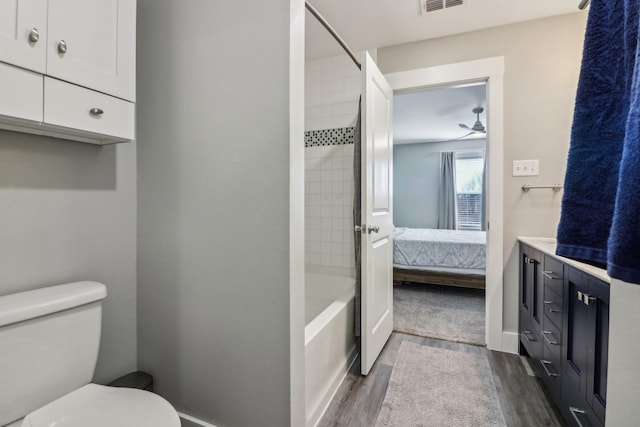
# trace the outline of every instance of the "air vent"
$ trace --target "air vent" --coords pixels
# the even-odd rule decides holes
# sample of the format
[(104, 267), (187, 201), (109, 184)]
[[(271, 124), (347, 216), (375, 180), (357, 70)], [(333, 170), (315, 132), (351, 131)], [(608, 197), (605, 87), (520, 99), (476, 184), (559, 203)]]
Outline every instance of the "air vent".
[(443, 9), (444, 7), (443, 0), (425, 0), (425, 11), (428, 12), (432, 12)]
[(463, 5), (463, 0), (446, 0), (445, 3), (445, 8), (446, 8)]
[(456, 6), (464, 5), (464, 0), (419, 0), (421, 13), (423, 14), (433, 12), (444, 9)]

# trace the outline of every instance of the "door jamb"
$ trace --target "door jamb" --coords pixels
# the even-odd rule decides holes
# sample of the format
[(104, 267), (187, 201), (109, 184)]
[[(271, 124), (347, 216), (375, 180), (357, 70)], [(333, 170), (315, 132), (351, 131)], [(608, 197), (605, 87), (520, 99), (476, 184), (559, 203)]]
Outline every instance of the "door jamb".
[(503, 332), (503, 221), (504, 117), (503, 97), (504, 93), (504, 56), (430, 67), (386, 74), (385, 77), (395, 92), (481, 81), (486, 81), (487, 101), (487, 177), (488, 181), (487, 200), (487, 236), (486, 261), (485, 334), (487, 348), (500, 351), (515, 352), (510, 334)]

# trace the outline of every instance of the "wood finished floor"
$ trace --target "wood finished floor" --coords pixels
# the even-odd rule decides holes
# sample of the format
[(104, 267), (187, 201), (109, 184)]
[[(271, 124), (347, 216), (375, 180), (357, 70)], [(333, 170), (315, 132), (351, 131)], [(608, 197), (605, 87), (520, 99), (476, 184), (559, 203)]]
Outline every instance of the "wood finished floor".
[(483, 347), (421, 337), (394, 332), (367, 377), (361, 376), (359, 359), (354, 365), (337, 392), (325, 414), (318, 424), (319, 427), (374, 427), (375, 423), (384, 398), (389, 379), (402, 341), (406, 340), (428, 346), (479, 354), (486, 354), (489, 360), (501, 405), (507, 426), (516, 427), (566, 426), (556, 406), (550, 401), (539, 377), (529, 375), (521, 357), (517, 355), (491, 351)]

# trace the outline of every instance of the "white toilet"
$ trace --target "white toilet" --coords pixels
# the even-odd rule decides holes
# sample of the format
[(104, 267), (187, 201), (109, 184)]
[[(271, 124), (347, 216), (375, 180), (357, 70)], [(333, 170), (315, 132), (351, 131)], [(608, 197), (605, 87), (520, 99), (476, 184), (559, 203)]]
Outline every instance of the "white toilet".
[(84, 281), (49, 287), (0, 297), (0, 426), (23, 427), (180, 427), (180, 421), (175, 409), (163, 398), (151, 392), (135, 389), (104, 386), (91, 383), (98, 354), (101, 329), (101, 300), (106, 297), (106, 288), (102, 283)]

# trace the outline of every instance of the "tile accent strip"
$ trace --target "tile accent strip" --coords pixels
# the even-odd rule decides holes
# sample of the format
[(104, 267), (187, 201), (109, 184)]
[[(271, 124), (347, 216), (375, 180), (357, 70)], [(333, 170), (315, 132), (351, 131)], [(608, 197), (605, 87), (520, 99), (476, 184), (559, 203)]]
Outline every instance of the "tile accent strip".
[(336, 145), (345, 145), (354, 143), (354, 127), (347, 127), (343, 128), (323, 129), (321, 130), (305, 131), (305, 147), (329, 146)]

